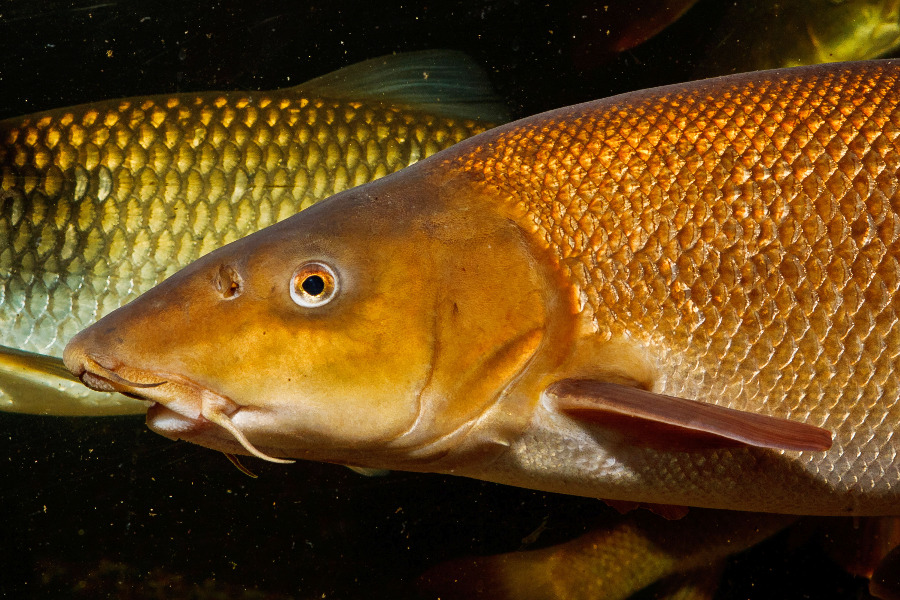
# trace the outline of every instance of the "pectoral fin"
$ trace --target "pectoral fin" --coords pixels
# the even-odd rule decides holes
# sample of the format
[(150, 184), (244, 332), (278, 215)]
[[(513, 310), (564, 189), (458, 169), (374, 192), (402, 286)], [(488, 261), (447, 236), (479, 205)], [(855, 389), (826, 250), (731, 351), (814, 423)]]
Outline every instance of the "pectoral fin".
[(824, 451), (831, 447), (832, 437), (829, 431), (807, 424), (723, 407), (708, 403), (663, 395), (623, 385), (584, 379), (566, 379), (550, 385), (544, 393), (556, 409), (573, 417), (620, 430), (634, 443), (654, 447), (678, 449), (738, 445), (797, 451)]
[(62, 416), (108, 416), (146, 413), (148, 403), (119, 394), (93, 391), (86, 387), (65, 368), (61, 359), (0, 346), (0, 411)]

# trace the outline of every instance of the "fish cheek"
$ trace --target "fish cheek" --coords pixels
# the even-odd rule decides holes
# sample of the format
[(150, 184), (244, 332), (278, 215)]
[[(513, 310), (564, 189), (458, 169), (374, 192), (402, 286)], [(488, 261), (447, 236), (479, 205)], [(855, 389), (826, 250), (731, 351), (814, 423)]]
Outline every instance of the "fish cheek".
[[(255, 345), (264, 379), (253, 374), (253, 384), (239, 382), (245, 393), (253, 393), (253, 388), (266, 390), (265, 408), (278, 416), (277, 424), (285, 444), (299, 448), (358, 447), (390, 441), (410, 427), (417, 417), (419, 394), (429, 377), (433, 344), (430, 312), (431, 302), (422, 291), (419, 265), (421, 259), (412, 258), (406, 261), (381, 260), (376, 249), (363, 259), (346, 256), (331, 262), (344, 280), (353, 280), (353, 285), (339, 291), (334, 300), (326, 306), (311, 308), (298, 306), (281, 298), (273, 299), (270, 311), (255, 316), (255, 321), (269, 323), (269, 327), (259, 329), (243, 343)], [(365, 272), (351, 276), (345, 271), (348, 264), (365, 266)], [(407, 251), (395, 247), (391, 250), (407, 256)]]
[(476, 233), (475, 237), (448, 240), (435, 246), (434, 257), (441, 284), (433, 308), (436, 346), (433, 377), (424, 395), (435, 434), (448, 435), (476, 419), (492, 406), (507, 387), (523, 370), (535, 354), (547, 330), (547, 309), (544, 290), (546, 284), (517, 228), (504, 221), (482, 214), (480, 223), (459, 222), (456, 229)]

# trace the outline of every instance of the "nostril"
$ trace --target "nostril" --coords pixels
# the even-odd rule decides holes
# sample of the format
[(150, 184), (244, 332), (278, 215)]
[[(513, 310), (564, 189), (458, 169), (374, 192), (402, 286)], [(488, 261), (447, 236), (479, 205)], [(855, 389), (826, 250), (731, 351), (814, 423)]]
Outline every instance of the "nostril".
[(223, 298), (229, 300), (238, 297), (242, 292), (243, 287), (242, 280), (236, 269), (230, 265), (221, 265), (214, 277), (213, 283), (217, 291), (221, 294)]

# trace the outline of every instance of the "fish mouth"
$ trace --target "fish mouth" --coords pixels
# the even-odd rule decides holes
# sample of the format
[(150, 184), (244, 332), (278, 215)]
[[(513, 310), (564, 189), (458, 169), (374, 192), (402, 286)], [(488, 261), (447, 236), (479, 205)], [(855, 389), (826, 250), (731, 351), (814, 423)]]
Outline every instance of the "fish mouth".
[(144, 394), (139, 391), (155, 388), (170, 383), (166, 380), (162, 380), (150, 383), (141, 383), (127, 379), (111, 370), (105, 369), (103, 375), (96, 371), (85, 370), (77, 377), (81, 382), (88, 387), (97, 391), (114, 392), (118, 392), (130, 397), (141, 400), (153, 401)]
[(82, 355), (75, 361), (66, 359), (66, 366), (83, 384), (92, 389), (105, 392), (117, 392), (135, 399), (151, 402), (150, 408), (156, 405), (178, 414), (197, 425), (202, 425), (201, 399), (203, 388), (180, 377), (166, 376), (144, 370), (127, 367), (110, 358), (97, 355)]
[(127, 367), (114, 360), (104, 356), (69, 353), (68, 348), (63, 358), (68, 369), (85, 385), (98, 391), (117, 392), (133, 398), (150, 402), (147, 414), (147, 425), (153, 431), (171, 439), (183, 439), (229, 453), (239, 451), (241, 447), (248, 453), (269, 462), (290, 463), (294, 461), (275, 458), (258, 450), (235, 424), (232, 419), (243, 407), (230, 399), (180, 376), (168, 375)]

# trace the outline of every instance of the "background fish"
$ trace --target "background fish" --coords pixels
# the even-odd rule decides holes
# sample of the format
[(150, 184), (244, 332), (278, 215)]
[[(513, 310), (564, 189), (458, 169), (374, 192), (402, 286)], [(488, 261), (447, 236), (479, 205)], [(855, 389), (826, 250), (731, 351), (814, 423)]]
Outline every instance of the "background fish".
[(895, 301), (900, 287), (900, 215), (891, 201), (900, 183), (896, 128), (900, 63), (887, 60), (763, 72), (650, 90), (551, 111), (483, 134), (393, 176), (359, 187), (210, 254), (75, 337), (65, 349), (66, 365), (95, 389), (122, 391), (156, 401), (147, 418), (153, 430), (227, 452), (323, 460), (365, 467), (445, 472), (547, 491), (631, 501), (801, 514), (891, 515), (900, 512), (900, 467), (897, 463), (900, 390), (892, 377), (900, 349)]
[(422, 576), (420, 583), (435, 598), (490, 598), (498, 600), (587, 600), (591, 599), (622, 600), (655, 583), (665, 581), (666, 588), (656, 587), (652, 597), (667, 600), (712, 598), (720, 576), (724, 558), (756, 544), (791, 524), (796, 516), (695, 509), (684, 518), (677, 521), (665, 521), (644, 511), (617, 518), (612, 518), (572, 541), (537, 550), (513, 552), (477, 558), (463, 558), (436, 566)]
[(280, 220), (332, 194), (395, 171), (505, 119), (505, 108), (494, 99), (484, 74), (462, 53), (428, 51), (369, 60), (290, 89), (262, 92), (210, 92), (112, 100), (45, 112), (0, 122), (0, 347), (0, 410), (60, 414), (115, 414), (143, 412), (146, 406), (131, 399), (87, 392), (69, 377), (58, 358), (66, 341), (81, 329), (213, 249)]
[(719, 25), (717, 34), (698, 70), (698, 77), (729, 73), (833, 62), (860, 60), (888, 56), (900, 46), (900, 2), (893, 0), (788, 0), (776, 2), (755, 2), (732, 5)]

